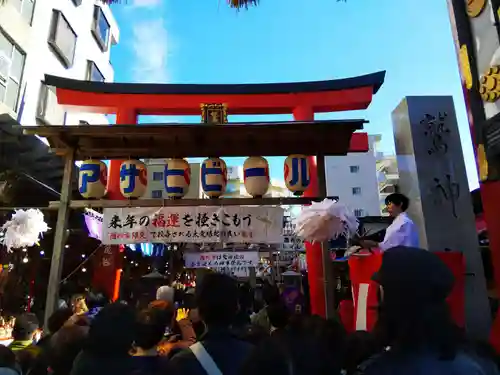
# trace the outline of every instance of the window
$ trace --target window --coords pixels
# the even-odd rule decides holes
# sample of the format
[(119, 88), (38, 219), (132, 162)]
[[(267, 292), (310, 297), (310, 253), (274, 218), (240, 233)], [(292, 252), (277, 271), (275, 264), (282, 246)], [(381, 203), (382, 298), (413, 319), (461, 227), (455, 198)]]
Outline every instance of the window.
[(104, 82), (105, 80), (104, 76), (93, 61), (88, 61), (87, 64), (87, 75), (86, 80), (90, 81), (99, 82)]
[(354, 215), (357, 217), (361, 217), (364, 216), (364, 210), (362, 209), (355, 209), (354, 211)]
[(162, 181), (163, 179), (163, 172), (153, 172), (153, 180), (156, 181)]
[(25, 54), (0, 31), (0, 101), (10, 108), (16, 113), (19, 99), (21, 81), (24, 69), (25, 59)]
[(70, 68), (73, 64), (76, 46), (77, 35), (76, 34), (63, 14), (58, 10), (53, 10), (52, 22), (48, 42), (58, 57), (66, 68)]
[(155, 199), (161, 199), (163, 196), (163, 191), (161, 190), (153, 190), (152, 193), (152, 198)]
[(41, 121), (47, 125), (64, 125), (65, 119), (65, 112), (62, 106), (58, 105), (55, 89), (54, 87), (43, 84), (42, 83), (40, 91), (37, 112), (37, 119)]
[(94, 9), (93, 22), (92, 29), (92, 33), (102, 51), (106, 51), (108, 49), (108, 45), (110, 33), (110, 25), (105, 16), (103, 12), (101, 7), (95, 4)]
[(33, 16), (34, 6), (35, 0), (10, 0), (10, 4), (19, 12), (26, 21), (27, 23), (31, 25)]
[(361, 187), (353, 187), (352, 190), (352, 195), (361, 195)]
[(350, 166), (350, 173), (358, 173), (360, 168), (358, 168), (360, 167), (356, 165), (354, 166)]

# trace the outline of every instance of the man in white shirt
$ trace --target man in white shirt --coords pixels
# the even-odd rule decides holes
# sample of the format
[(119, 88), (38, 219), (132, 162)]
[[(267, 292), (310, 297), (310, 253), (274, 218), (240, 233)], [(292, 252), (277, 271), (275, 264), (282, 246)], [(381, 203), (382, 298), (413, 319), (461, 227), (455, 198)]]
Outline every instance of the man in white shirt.
[(398, 246), (414, 247), (418, 248), (419, 244), (418, 231), (415, 225), (405, 212), (409, 206), (409, 198), (402, 194), (398, 193), (393, 193), (384, 200), (389, 213), (394, 219), (390, 226), (386, 230), (385, 236), (383, 241), (379, 243), (371, 240), (363, 240), (359, 243), (365, 248), (377, 247), (382, 251)]

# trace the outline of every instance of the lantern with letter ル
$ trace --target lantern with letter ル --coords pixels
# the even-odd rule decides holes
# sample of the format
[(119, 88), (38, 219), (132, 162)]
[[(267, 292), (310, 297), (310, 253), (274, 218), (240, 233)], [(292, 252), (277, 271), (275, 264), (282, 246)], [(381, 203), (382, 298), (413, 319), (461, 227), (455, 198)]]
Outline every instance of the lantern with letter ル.
[(201, 167), (201, 182), (202, 188), (204, 192), (208, 197), (213, 198), (217, 198), (224, 194), (226, 189), (227, 181), (227, 169), (225, 161), (217, 157), (213, 157), (204, 160)]
[(98, 199), (102, 198), (106, 194), (107, 176), (107, 167), (104, 162), (97, 160), (84, 160), (79, 169), (78, 188), (80, 193), (83, 198), (89, 199), (91, 198)]
[(290, 155), (285, 159), (284, 166), (284, 178), (286, 186), (293, 194), (299, 196), (303, 194), (308, 187), (310, 183), (310, 173), (309, 160), (306, 155), (300, 155), (296, 154), (294, 155)]
[(247, 193), (253, 197), (261, 197), (267, 193), (269, 186), (270, 179), (269, 174), (269, 165), (266, 159), (260, 156), (253, 156), (248, 158), (244, 162), (243, 170), (244, 176), (244, 183)]
[(142, 162), (138, 160), (127, 160), (122, 163), (120, 169), (120, 190), (122, 194), (125, 198), (141, 198), (146, 191), (147, 185), (147, 170), (146, 165)]
[(169, 159), (165, 166), (164, 180), (165, 190), (168, 197), (176, 199), (181, 198), (188, 192), (190, 183), (191, 173), (190, 166), (188, 162), (184, 159)]

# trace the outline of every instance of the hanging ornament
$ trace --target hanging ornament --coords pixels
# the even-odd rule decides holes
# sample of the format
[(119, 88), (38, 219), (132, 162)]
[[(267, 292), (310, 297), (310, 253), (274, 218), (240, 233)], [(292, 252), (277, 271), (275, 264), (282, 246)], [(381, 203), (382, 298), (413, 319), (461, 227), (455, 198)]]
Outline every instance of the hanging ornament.
[(260, 156), (254, 156), (247, 158), (244, 162), (243, 170), (244, 176), (244, 183), (247, 193), (253, 197), (260, 197), (264, 196), (267, 192), (269, 188), (270, 179), (269, 174), (269, 165), (266, 159)]
[(201, 172), (201, 180), (202, 188), (204, 192), (208, 197), (213, 198), (217, 198), (224, 194), (226, 189), (227, 181), (227, 169), (225, 161), (217, 157), (205, 159), (202, 163)]
[(100, 199), (106, 194), (107, 176), (107, 167), (104, 162), (97, 160), (84, 160), (79, 169), (78, 187), (79, 191), (83, 198), (90, 199), (88, 198)]
[(301, 196), (308, 187), (310, 183), (310, 175), (309, 160), (306, 155), (290, 155), (285, 159), (284, 166), (284, 178), (286, 187), (291, 191), (294, 195)]
[(325, 199), (321, 202), (312, 202), (310, 206), (304, 207), (301, 212), (295, 220), (295, 232), (298, 236), (306, 241), (313, 242), (323, 242), (343, 236), (349, 238), (357, 232), (359, 224), (357, 219), (351, 210), (345, 206), (333, 200)]
[(141, 198), (146, 191), (147, 185), (147, 169), (146, 165), (142, 162), (138, 160), (127, 160), (122, 163), (120, 169), (120, 190), (122, 194), (125, 198)]
[(174, 198), (176, 199), (181, 198), (186, 195), (189, 189), (191, 174), (190, 166), (188, 162), (184, 159), (169, 159), (165, 166), (164, 180), (165, 186), (165, 190), (169, 198)]
[(241, 9), (243, 8), (247, 9), (251, 6), (257, 6), (259, 1), (260, 0), (228, 0), (228, 2), (231, 8)]
[(14, 249), (33, 246), (37, 244), (42, 234), (48, 231), (49, 228), (44, 219), (43, 213), (37, 209), (30, 209), (26, 210), (16, 210), (11, 219), (4, 224), (1, 229), (3, 233), (3, 238), (0, 237), (0, 242), (5, 245), (8, 251)]

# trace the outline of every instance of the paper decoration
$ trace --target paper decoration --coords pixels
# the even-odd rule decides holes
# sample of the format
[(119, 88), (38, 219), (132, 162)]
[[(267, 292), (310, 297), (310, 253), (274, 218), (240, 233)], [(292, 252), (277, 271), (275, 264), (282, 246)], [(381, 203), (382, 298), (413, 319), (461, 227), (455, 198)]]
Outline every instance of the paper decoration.
[(49, 228), (44, 219), (43, 213), (37, 209), (30, 209), (26, 210), (16, 210), (11, 219), (2, 226), (3, 238), (0, 240), (2, 244), (6, 246), (8, 251), (15, 249), (34, 246), (39, 240), (42, 234), (46, 232)]

